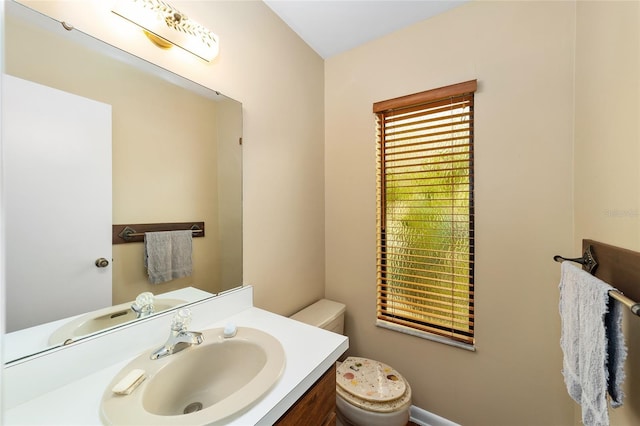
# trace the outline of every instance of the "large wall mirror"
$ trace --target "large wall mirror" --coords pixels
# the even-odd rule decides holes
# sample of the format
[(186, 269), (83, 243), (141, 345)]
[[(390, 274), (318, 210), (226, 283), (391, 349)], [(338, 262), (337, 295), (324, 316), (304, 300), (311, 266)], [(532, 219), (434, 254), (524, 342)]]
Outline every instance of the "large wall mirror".
[[(205, 222), (206, 237), (193, 239), (193, 270), (190, 276), (159, 284), (150, 284), (144, 265), (144, 243), (111, 244), (110, 233), (108, 258), (111, 278), (104, 306), (95, 306), (69, 317), (50, 312), (46, 324), (34, 323), (23, 325), (7, 318), (7, 334), (5, 338), (5, 362), (11, 362), (64, 343), (52, 342), (34, 331), (59, 326), (97, 312), (110, 312), (108, 306), (128, 307), (142, 292), (150, 292), (169, 301), (162, 309), (171, 309), (242, 285), (242, 166), (241, 161), (242, 105), (238, 102), (74, 30), (68, 31), (59, 23), (14, 2), (6, 2), (4, 29), (5, 75), (110, 106), (111, 122), (111, 193), (104, 196), (110, 200), (112, 224), (131, 224)], [(22, 285), (7, 278), (7, 315), (17, 311), (28, 313), (47, 310), (46, 295), (52, 292), (64, 291), (64, 281), (75, 271), (68, 271), (39, 283), (43, 287), (32, 291), (28, 300), (12, 299), (13, 289)], [(39, 236), (28, 229), (21, 229), (6, 237), (7, 262), (12, 261), (12, 249), (26, 240), (15, 235), (29, 235), (29, 245), (40, 245)], [(51, 208), (29, 213), (35, 218), (56, 227)], [(63, 207), (68, 211), (81, 210), (92, 202), (89, 194)], [(86, 333), (95, 334), (110, 329), (109, 325), (102, 328), (89, 328)], [(81, 302), (86, 297), (79, 291), (70, 297)], [(7, 215), (6, 229), (15, 229), (11, 216)], [(33, 161), (28, 164), (16, 164), (18, 169), (33, 168)], [(54, 200), (58, 190), (64, 192), (64, 186), (53, 186)], [(84, 232), (72, 226), (67, 235)], [(35, 258), (27, 267), (38, 268), (39, 261)], [(22, 187), (12, 187), (11, 193), (21, 194)], [(16, 181), (3, 182), (3, 192)], [(51, 151), (60, 151), (64, 147), (54, 146)], [(91, 264), (96, 256), (92, 253), (88, 259)], [(93, 292), (91, 285), (87, 283), (87, 292)], [(47, 249), (38, 255), (46, 258)], [(185, 297), (171, 297), (178, 293)], [(39, 337), (30, 341), (32, 334)]]

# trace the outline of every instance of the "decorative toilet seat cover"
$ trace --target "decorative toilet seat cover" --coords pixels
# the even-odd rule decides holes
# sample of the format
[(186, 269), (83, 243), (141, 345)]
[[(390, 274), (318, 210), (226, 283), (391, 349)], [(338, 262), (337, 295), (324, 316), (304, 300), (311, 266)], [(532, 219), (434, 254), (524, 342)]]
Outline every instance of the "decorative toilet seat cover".
[(353, 395), (366, 401), (377, 402), (387, 402), (396, 400), (404, 395), (407, 389), (407, 384), (401, 375), (394, 369), (383, 363), (364, 358), (356, 357), (348, 357), (337, 369), (336, 379), (338, 387)]

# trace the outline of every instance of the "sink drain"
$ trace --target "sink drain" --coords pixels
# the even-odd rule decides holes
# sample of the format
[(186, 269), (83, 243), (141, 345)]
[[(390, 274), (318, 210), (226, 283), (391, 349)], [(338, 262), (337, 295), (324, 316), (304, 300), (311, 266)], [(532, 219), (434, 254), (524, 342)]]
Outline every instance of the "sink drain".
[(188, 414), (193, 413), (199, 411), (203, 408), (203, 404), (199, 402), (194, 402), (188, 405), (187, 405), (183, 411), (184, 414)]

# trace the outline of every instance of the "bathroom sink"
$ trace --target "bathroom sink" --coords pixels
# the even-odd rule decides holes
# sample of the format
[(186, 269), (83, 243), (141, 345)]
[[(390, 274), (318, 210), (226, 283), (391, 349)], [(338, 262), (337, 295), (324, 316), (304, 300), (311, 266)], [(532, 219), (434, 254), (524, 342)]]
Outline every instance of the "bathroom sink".
[[(144, 352), (122, 369), (105, 390), (101, 405), (101, 419), (105, 424), (166, 425), (183, 425), (226, 424), (234, 417), (246, 411), (270, 390), (282, 374), (285, 364), (285, 355), (281, 343), (269, 334), (253, 328), (239, 327), (234, 337), (224, 337), (224, 328), (216, 328), (203, 331), (204, 342), (199, 345), (189, 347), (177, 353), (155, 360), (150, 359), (151, 349)], [(112, 389), (135, 370), (143, 370), (145, 379), (128, 394), (116, 394)]]
[[(63, 343), (69, 339), (73, 339), (128, 322), (137, 318), (136, 314), (131, 308), (131, 302), (129, 302), (94, 311), (88, 314), (79, 317), (65, 324), (52, 333), (48, 341), (49, 345), (54, 345)], [(186, 301), (177, 299), (167, 299), (157, 298), (154, 302), (154, 313), (165, 311), (186, 303)]]

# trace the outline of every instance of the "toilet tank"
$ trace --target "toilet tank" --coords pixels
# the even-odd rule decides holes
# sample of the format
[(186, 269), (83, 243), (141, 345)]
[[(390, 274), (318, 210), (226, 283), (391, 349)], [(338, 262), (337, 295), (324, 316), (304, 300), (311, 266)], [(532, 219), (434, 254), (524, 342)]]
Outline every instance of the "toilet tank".
[(346, 307), (344, 304), (326, 299), (321, 299), (291, 316), (290, 318), (304, 323), (340, 334), (344, 334), (344, 314)]

